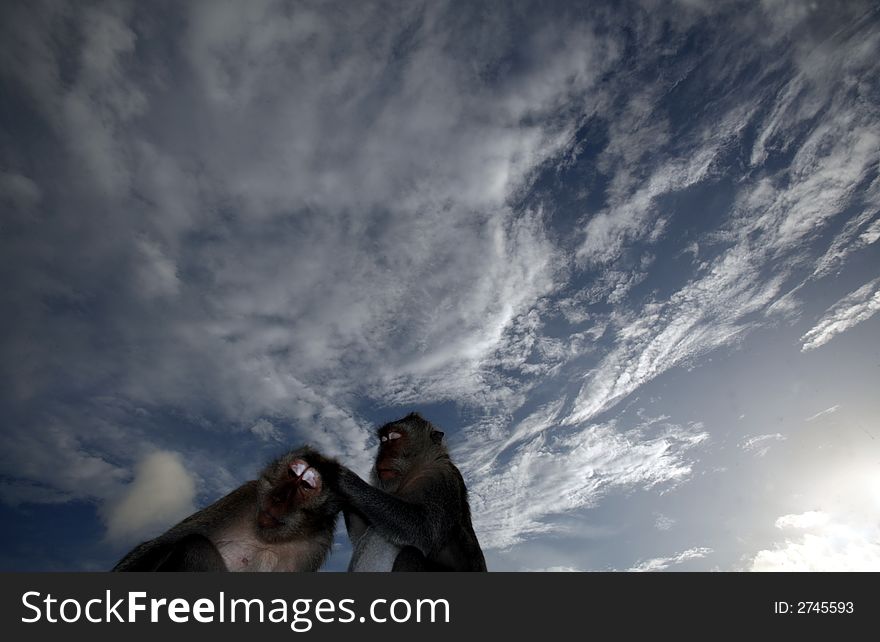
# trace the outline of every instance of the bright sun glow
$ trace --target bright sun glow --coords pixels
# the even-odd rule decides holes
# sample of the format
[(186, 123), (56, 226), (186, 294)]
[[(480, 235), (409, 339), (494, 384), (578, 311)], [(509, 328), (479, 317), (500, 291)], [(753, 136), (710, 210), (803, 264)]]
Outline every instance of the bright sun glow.
[(819, 485), (823, 491), (816, 494), (817, 502), (823, 509), (779, 516), (774, 525), (784, 533), (784, 539), (771, 549), (760, 551), (754, 558), (751, 569), (757, 571), (880, 571), (880, 473), (870, 470), (858, 470), (827, 479)]

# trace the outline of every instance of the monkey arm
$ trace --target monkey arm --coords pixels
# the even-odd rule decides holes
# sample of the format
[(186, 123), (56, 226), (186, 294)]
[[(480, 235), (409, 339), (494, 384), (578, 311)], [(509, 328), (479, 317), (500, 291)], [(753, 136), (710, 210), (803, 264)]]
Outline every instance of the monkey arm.
[(352, 545), (356, 545), (368, 527), (368, 524), (364, 518), (354, 510), (344, 510), (343, 514), (347, 532)]
[(432, 493), (428, 496), (416, 498), (417, 502), (400, 498), (373, 487), (347, 468), (340, 467), (337, 481), (340, 492), (356, 511), (363, 515), (380, 534), (394, 544), (401, 546), (413, 546), (419, 549), (424, 555), (428, 555), (448, 527), (442, 506), (437, 504), (436, 497), (447, 493)]

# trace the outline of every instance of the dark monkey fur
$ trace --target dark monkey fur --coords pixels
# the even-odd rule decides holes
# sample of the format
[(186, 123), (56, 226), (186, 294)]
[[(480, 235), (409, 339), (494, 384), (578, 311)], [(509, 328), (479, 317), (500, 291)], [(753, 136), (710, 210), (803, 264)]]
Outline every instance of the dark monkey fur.
[(341, 503), (319, 472), (320, 468), (336, 464), (310, 448), (304, 447), (290, 452), (269, 464), (258, 479), (250, 481), (214, 503), (184, 520), (162, 535), (137, 546), (114, 567), (115, 571), (316, 571), (323, 563), (330, 549)]
[(345, 503), (344, 510), (346, 523), (353, 548), (349, 571), (486, 571), (485, 559), (473, 528), (465, 483), (443, 444), (443, 434), (416, 412), (379, 428), (380, 443), (370, 485), (345, 467), (339, 466), (325, 475), (328, 484), (336, 488)]

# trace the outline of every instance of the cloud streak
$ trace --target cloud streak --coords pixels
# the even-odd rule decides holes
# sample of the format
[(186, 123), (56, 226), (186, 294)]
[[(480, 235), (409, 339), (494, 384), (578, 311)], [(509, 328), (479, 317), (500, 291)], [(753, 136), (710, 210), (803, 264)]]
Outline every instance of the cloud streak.
[(627, 570), (629, 572), (652, 572), (665, 570), (672, 566), (680, 564), (690, 560), (704, 558), (713, 552), (712, 548), (702, 547), (694, 547), (686, 550), (672, 556), (654, 558), (642, 561)]
[[(822, 82), (802, 71), (787, 82), (789, 92), (810, 94), (810, 105), (822, 105), (827, 117), (796, 146), (787, 150), (792, 156), (790, 166), (747, 183), (737, 192), (733, 213), (723, 231), (707, 238), (710, 243), (726, 242), (727, 246), (713, 260), (700, 263), (695, 276), (667, 298), (649, 301), (638, 310), (621, 310), (616, 317), (615, 346), (590, 373), (575, 402), (568, 423), (583, 422), (604, 412), (642, 385), (675, 366), (685, 364), (710, 351), (737, 342), (758, 324), (751, 316), (758, 311), (784, 310), (777, 304), (784, 300), (782, 285), (809, 259), (802, 254), (802, 245), (853, 204), (874, 213), (873, 206), (854, 189), (873, 174), (877, 164), (880, 139), (872, 130), (878, 114), (834, 93), (833, 69), (863, 70), (868, 63), (868, 50), (856, 38), (837, 48), (823, 64)], [(767, 138), (781, 135), (786, 127), (793, 133), (813, 112), (796, 112), (790, 121), (763, 119), (743, 103), (730, 103), (719, 134), (693, 150), (692, 157), (705, 159), (700, 166), (709, 167), (724, 145), (736, 140), (751, 122), (763, 127)], [(673, 177), (657, 193), (677, 190), (707, 178), (706, 171), (669, 163), (661, 171)], [(850, 310), (855, 319), (874, 312), (869, 302), (864, 308)], [(824, 334), (820, 329), (806, 338), (808, 345)], [(853, 223), (857, 230), (873, 215), (863, 215), (862, 223)], [(627, 206), (626, 212), (641, 210)], [(845, 309), (836, 312), (847, 318)]]
[[(536, 435), (522, 440), (508, 457), (490, 457), (475, 466), (472, 458), (465, 457), (462, 467), (467, 478), (473, 480), (469, 489), (475, 521), (483, 544), (489, 548), (508, 548), (537, 535), (555, 530), (550, 516), (596, 505), (601, 498), (614, 489), (639, 487), (644, 488), (673, 485), (687, 479), (693, 470), (687, 454), (707, 439), (709, 434), (696, 427), (649, 423), (623, 432), (613, 423), (584, 425), (567, 432), (558, 431), (552, 439), (545, 434), (551, 427), (533, 419), (524, 420), (513, 432)], [(529, 500), (540, 497), (540, 503)], [(554, 421), (545, 416), (544, 421)]]
[(880, 277), (864, 285), (840, 300), (828, 309), (814, 327), (805, 333), (801, 338), (803, 342), (802, 348), (804, 352), (818, 348), (827, 343), (837, 335), (872, 317), (880, 308)]
[(740, 443), (740, 447), (745, 451), (754, 453), (757, 457), (764, 457), (769, 451), (774, 441), (783, 441), (787, 439), (786, 436), (780, 433), (773, 433), (748, 437)]
[(804, 421), (811, 422), (816, 420), (822, 417), (827, 416), (836, 412), (840, 408), (840, 404), (835, 404), (806, 418)]

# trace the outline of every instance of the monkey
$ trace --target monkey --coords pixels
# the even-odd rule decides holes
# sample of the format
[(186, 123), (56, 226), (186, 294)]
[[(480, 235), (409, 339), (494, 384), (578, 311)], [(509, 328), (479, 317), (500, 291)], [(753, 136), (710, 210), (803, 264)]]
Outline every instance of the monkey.
[(328, 483), (336, 489), (343, 502), (343, 514), (353, 549), (348, 571), (487, 571), (485, 559), (472, 525), (466, 487), (460, 471), (453, 463), (443, 442), (444, 434), (417, 413), (412, 413), (401, 419), (385, 424), (378, 431), (379, 447), (369, 484), (344, 466), (338, 465), (326, 475)]
[(257, 480), (251, 480), (209, 506), (185, 519), (162, 535), (138, 545), (117, 563), (112, 571), (315, 571), (323, 564), (331, 547), (341, 502), (322, 478), (318, 467), (335, 463), (307, 446), (290, 452), (267, 465)]

